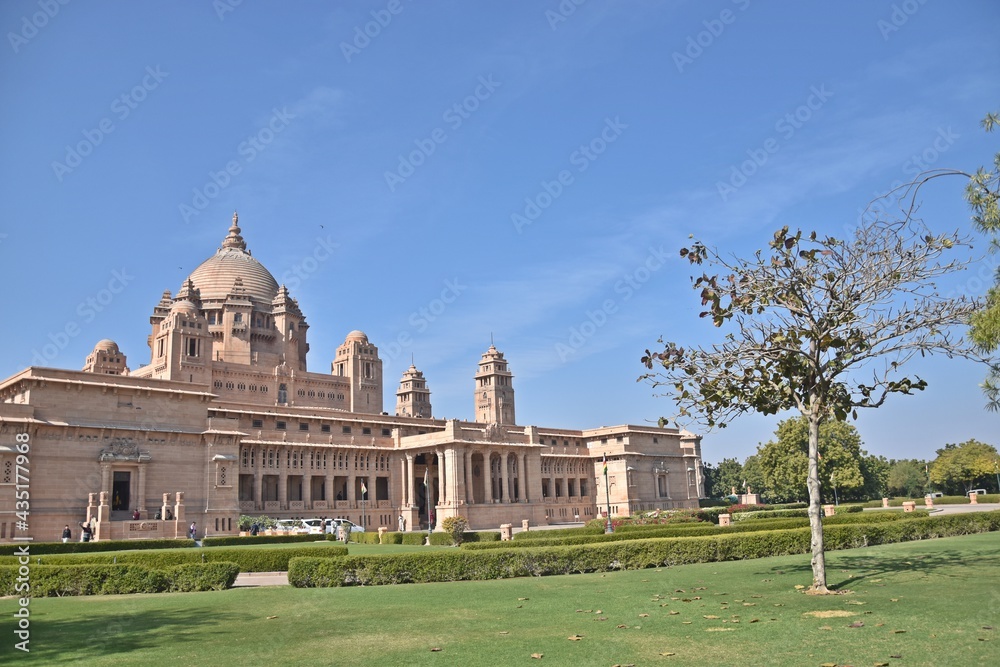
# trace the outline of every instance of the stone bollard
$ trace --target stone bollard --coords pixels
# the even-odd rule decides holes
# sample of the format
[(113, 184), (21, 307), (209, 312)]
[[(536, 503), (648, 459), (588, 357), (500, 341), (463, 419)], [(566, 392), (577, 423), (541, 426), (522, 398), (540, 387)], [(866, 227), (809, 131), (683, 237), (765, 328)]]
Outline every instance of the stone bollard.
[(889, 498), (882, 498), (882, 507), (885, 508), (889, 508), (890, 506), (890, 502)]
[(383, 544), (384, 542), (384, 535), (388, 532), (388, 528), (386, 527), (378, 527), (379, 544)]
[(904, 512), (915, 512), (916, 503), (913, 501), (907, 501), (902, 503), (903, 508)]
[(934, 508), (934, 504), (933, 497), (929, 495), (925, 497), (925, 506), (928, 508)]
[(824, 505), (823, 508), (824, 512), (824, 516), (835, 516), (835, 505)]
[(527, 519), (523, 519), (521, 523), (522, 523), (522, 530), (527, 532), (528, 530), (529, 532), (529, 520)]
[(722, 527), (731, 525), (731, 515), (727, 513), (723, 514), (720, 514), (718, 518), (719, 518), (719, 526)]
[(512, 524), (501, 524), (500, 528), (501, 536), (501, 541), (510, 541), (512, 538)]
[(978, 495), (976, 492), (972, 492), (969, 496), (970, 500), (970, 504), (974, 505), (978, 504)]

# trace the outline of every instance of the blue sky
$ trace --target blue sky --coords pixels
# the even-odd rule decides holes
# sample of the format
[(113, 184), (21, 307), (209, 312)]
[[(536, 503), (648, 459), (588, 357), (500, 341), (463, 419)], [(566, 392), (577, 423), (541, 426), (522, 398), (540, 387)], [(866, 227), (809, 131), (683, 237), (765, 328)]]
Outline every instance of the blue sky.
[[(32, 363), (79, 369), (97, 339), (117, 340), (133, 369), (148, 362), (148, 317), (164, 288), (176, 292), (187, 275), (217, 248), (236, 208), (250, 249), (298, 299), (310, 323), (310, 370), (324, 372), (348, 331), (362, 328), (383, 352), (387, 409), (411, 354), (428, 379), (436, 417), (471, 419), (473, 372), (492, 335), (514, 371), (518, 422), (566, 428), (653, 422), (673, 407), (636, 379), (644, 370), (638, 358), (662, 336), (687, 345), (713, 339), (677, 251), (693, 233), (726, 252), (749, 256), (782, 225), (834, 234), (850, 229), (866, 202), (925, 167), (973, 168), (989, 163), (998, 143), (977, 126), (985, 112), (1000, 109), (1000, 5), (992, 1), (766, 3), (755, 0), (699, 2), (497, 2), (101, 3), (38, 1), (3, 2), (0, 74), (6, 94), (0, 124), (0, 257), (6, 277), (0, 375), (7, 376)], [(983, 412), (979, 368), (960, 361), (930, 358), (911, 365), (930, 385), (922, 395), (898, 398), (857, 421), (868, 451), (892, 457), (931, 457), (940, 446), (974, 437), (998, 445), (998, 415)], [(746, 456), (773, 434), (776, 418), (747, 417), (704, 439), (705, 460)], [(921, 214), (936, 230), (970, 229), (958, 178), (927, 188)], [(944, 287), (983, 295), (995, 256)]]

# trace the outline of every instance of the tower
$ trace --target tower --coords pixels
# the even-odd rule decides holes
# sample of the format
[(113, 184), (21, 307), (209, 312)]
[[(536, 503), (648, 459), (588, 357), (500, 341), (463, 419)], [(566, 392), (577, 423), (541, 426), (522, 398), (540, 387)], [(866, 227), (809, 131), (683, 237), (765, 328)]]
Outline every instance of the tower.
[(348, 409), (352, 412), (378, 414), (382, 412), (383, 399), (382, 394), (382, 362), (378, 356), (378, 348), (369, 342), (367, 335), (361, 331), (355, 330), (348, 334), (343, 344), (337, 349), (335, 360), (332, 364), (331, 371), (333, 375), (350, 378), (351, 385)]
[(483, 423), (515, 424), (514, 391), (512, 385), (512, 376), (502, 353), (492, 345), (481, 357), (475, 377), (475, 421)]
[(432, 409), (430, 399), (430, 391), (427, 387), (423, 373), (412, 364), (403, 374), (397, 393), (396, 415), (428, 418), (432, 418)]

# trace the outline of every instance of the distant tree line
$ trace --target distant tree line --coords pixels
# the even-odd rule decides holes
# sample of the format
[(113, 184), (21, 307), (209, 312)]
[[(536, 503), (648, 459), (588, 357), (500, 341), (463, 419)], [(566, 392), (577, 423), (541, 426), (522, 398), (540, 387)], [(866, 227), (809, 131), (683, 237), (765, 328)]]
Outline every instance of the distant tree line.
[[(852, 424), (831, 421), (821, 424), (819, 445), (819, 474), (824, 483), (822, 489), (824, 503), (873, 500), (888, 496), (919, 498), (930, 492), (940, 492), (946, 495), (965, 495), (969, 490), (980, 488), (999, 493), (997, 475), (1000, 470), (1000, 454), (995, 447), (973, 439), (959, 444), (946, 444), (933, 460), (911, 459), (891, 459), (866, 452), (857, 429)], [(807, 501), (806, 473), (808, 462), (808, 425), (804, 417), (780, 421), (773, 440), (757, 446), (757, 453), (746, 458), (742, 463), (735, 458), (724, 458), (718, 465), (704, 464), (705, 496), (716, 498), (745, 493), (748, 486), (768, 502), (777, 503)]]

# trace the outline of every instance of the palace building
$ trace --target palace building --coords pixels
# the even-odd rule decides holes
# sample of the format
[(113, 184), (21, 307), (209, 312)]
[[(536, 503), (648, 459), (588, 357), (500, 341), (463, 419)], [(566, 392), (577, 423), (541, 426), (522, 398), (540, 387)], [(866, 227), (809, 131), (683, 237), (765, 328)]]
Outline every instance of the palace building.
[[(99, 540), (185, 536), (192, 520), (201, 534), (235, 534), (240, 514), (279, 517), (344, 517), (373, 529), (382, 525), (394, 530), (401, 514), (407, 530), (426, 529), (429, 515), (436, 525), (449, 516), (463, 515), (473, 529), (496, 528), (503, 523), (540, 525), (589, 520), (606, 510), (621, 516), (643, 510), (696, 507), (702, 492), (700, 437), (677, 429), (626, 425), (578, 430), (516, 424), (514, 376), (503, 353), (490, 344), (470, 377), (472, 421), (434, 419), (429, 382), (413, 364), (401, 375), (392, 414), (383, 405), (384, 382), (379, 350), (362, 331), (351, 331), (335, 352), (329, 372), (309, 371), (306, 362), (309, 324), (295, 299), (250, 252), (235, 215), (220, 248), (192, 272), (174, 295), (167, 289), (151, 310), (148, 363), (132, 371), (115, 341), (100, 340), (79, 371), (31, 366), (0, 383), (0, 542), (25, 534), (39, 541), (56, 540), (67, 523), (78, 536), (80, 521), (94, 519)], [(30, 490), (28, 531), (19, 526), (17, 490)], [(30, 445), (25, 459), (18, 460), (17, 435)]]

